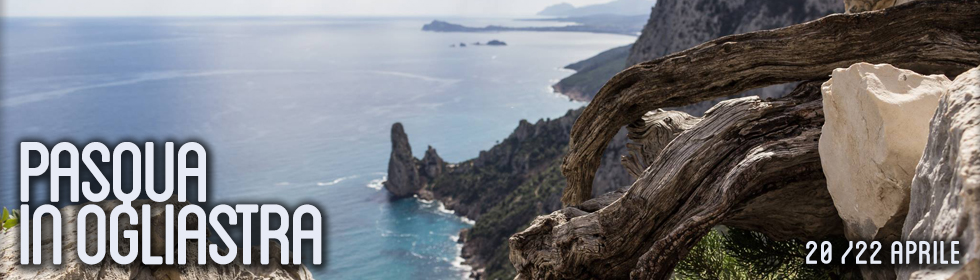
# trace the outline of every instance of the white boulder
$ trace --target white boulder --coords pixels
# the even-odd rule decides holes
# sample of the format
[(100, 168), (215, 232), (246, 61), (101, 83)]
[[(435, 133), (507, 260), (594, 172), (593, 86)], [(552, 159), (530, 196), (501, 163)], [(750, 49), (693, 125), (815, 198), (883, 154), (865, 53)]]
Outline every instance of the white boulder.
[(944, 75), (922, 75), (885, 64), (877, 65), (858, 63), (844, 69), (837, 69), (822, 87), (823, 101), (826, 121), (819, 141), (819, 152), (829, 191), (836, 207), (845, 224), (845, 234), (851, 240), (898, 240), (908, 209), (910, 187), (917, 163), (921, 157), (929, 136), (929, 124), (941, 96), (950, 82)]

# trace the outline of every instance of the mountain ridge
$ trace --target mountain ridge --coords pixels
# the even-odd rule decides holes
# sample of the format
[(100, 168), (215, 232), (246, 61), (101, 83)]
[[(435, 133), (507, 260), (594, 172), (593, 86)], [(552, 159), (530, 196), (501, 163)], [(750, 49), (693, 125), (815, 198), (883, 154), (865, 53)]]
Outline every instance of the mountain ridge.
[(606, 14), (613, 15), (647, 15), (652, 7), (656, 4), (657, 0), (616, 0), (605, 3), (588, 5), (577, 7), (566, 2), (556, 4), (549, 6), (537, 13), (537, 15), (546, 16), (561, 16), (565, 17), (576, 16), (585, 16)]

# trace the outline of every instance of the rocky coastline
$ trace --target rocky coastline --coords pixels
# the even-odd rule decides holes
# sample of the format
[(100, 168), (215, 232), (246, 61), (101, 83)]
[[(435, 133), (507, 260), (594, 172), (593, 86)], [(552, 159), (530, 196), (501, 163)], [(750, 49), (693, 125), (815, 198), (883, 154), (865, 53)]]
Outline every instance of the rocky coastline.
[[(571, 126), (583, 110), (577, 108), (556, 119), (545, 119), (532, 123), (522, 120), (512, 134), (490, 149), (481, 152), (477, 158), (457, 163), (445, 163), (431, 146), (421, 160), (412, 156), (403, 124), (397, 123), (392, 126), (393, 149), (389, 164), (389, 175), (385, 185), (394, 199), (415, 196), (421, 199), (438, 201), (458, 215), (475, 221), (474, 227), (461, 232), (458, 241), (463, 244), (461, 254), (466, 264), (473, 268), (471, 277), (478, 279), (511, 278), (515, 275), (507, 257), (507, 238), (537, 216), (560, 208), (560, 193), (565, 184), (559, 168), (562, 156), (567, 150)], [(596, 181), (596, 195), (620, 189), (631, 184), (633, 179), (620, 165), (620, 158), (628, 153), (625, 129), (610, 145)]]
[[(393, 149), (392, 160), (397, 159), (403, 163), (389, 163), (389, 181), (395, 186), (410, 185), (407, 195), (429, 200), (438, 200), (458, 215), (476, 221), (475, 227), (462, 231), (459, 241), (463, 243), (462, 256), (473, 269), (473, 279), (513, 278), (516, 274), (508, 258), (507, 239), (537, 216), (561, 209), (560, 194), (566, 183), (560, 169), (567, 148), (572, 126), (584, 109), (576, 109), (557, 119), (541, 120), (534, 124), (522, 121), (511, 135), (488, 151), (481, 152), (477, 158), (454, 164), (447, 164), (440, 176), (422, 179), (422, 162), (442, 161), (431, 147), (422, 160), (403, 156), (411, 151), (410, 146), (403, 147), (397, 156)], [(577, 72), (552, 86), (554, 90), (578, 101), (590, 101), (604, 84), (638, 57), (663, 56), (720, 36), (790, 25), (844, 10), (837, 0), (795, 0), (784, 3), (773, 1), (748, 1), (744, 3), (717, 2), (708, 0), (689, 1), (661, 0), (653, 9), (648, 22), (636, 44), (618, 47), (564, 67)], [(635, 180), (622, 166), (623, 157), (630, 154), (626, 129), (621, 129), (609, 144), (594, 180), (593, 197), (623, 189)], [(466, 32), (482, 32), (488, 30), (435, 21), (429, 25), (429, 31)], [(675, 109), (698, 116), (724, 98)], [(692, 22), (706, 18), (717, 18), (729, 29), (704, 29)], [(392, 132), (393, 144), (397, 133), (399, 140), (405, 131), (401, 124), (394, 124)], [(415, 168), (416, 172), (403, 172), (391, 169), (391, 165)], [(752, 8), (767, 11), (751, 16), (740, 14)], [(763, 97), (781, 96), (785, 87), (776, 87), (777, 92)], [(529, 199), (527, 194), (534, 194), (537, 198)], [(670, 13), (678, 13), (686, 16), (666, 15)], [(536, 160), (529, 159), (532, 154), (538, 156)], [(419, 174), (419, 179), (412, 179), (413, 174)], [(657, 48), (653, 54), (646, 50)], [(391, 176), (396, 173), (409, 176)]]
[[(949, 52), (929, 52), (916, 61), (897, 56), (886, 59), (868, 49), (852, 57), (869, 57), (871, 62), (896, 64), (859, 64), (866, 59), (810, 65), (795, 65), (800, 71), (761, 69), (725, 72), (719, 69), (764, 56), (751, 51), (772, 47), (781, 55), (793, 47), (810, 49), (791, 59), (809, 59), (819, 47), (790, 44), (796, 40), (813, 41), (834, 36), (802, 32), (841, 30), (841, 24), (853, 18), (883, 20), (900, 14), (913, 23), (903, 23), (906, 29), (935, 28), (975, 35), (976, 29), (956, 29), (927, 15), (955, 5), (958, 18), (969, 18), (976, 1), (964, 0), (941, 4), (910, 4), (888, 11), (848, 17), (832, 13), (873, 11), (881, 1), (798, 0), (794, 1), (753, 0), (732, 2), (660, 0), (641, 36), (624, 57), (607, 52), (568, 67), (584, 74), (603, 65), (625, 71), (595, 87), (597, 94), (567, 81), (553, 88), (577, 100), (593, 100), (587, 109), (574, 110), (559, 119), (520, 124), (509, 138), (475, 159), (459, 163), (420, 190), (477, 222), (473, 228), (460, 233), (464, 256), (475, 269), (473, 277), (483, 279), (667, 278), (692, 245), (716, 224), (750, 230), (778, 239), (842, 237), (873, 240), (975, 238), (976, 183), (976, 127), (966, 120), (976, 118), (976, 69), (960, 74), (979, 63), (974, 57), (950, 57), (949, 53), (975, 53), (973, 36), (952, 43)], [(877, 142), (885, 151), (858, 158), (817, 151), (819, 147), (834, 147), (834, 120), (855, 118), (853, 113), (840, 114), (843, 109), (820, 101), (834, 100), (833, 92), (855, 91), (847, 86), (834, 88), (834, 82), (853, 85), (845, 75), (849, 66), (862, 77), (874, 76), (883, 81), (918, 79), (917, 73), (945, 75), (949, 80), (937, 79), (928, 100), (931, 109), (895, 126), (917, 125), (915, 143), (905, 143), (910, 132), (886, 124), (904, 112), (878, 100), (878, 109), (860, 109), (867, 119), (887, 120), (870, 128), (838, 127), (836, 133), (864, 133), (878, 129), (900, 134), (899, 143)], [(857, 273), (871, 279), (952, 279), (980, 271), (975, 252), (964, 267), (861, 267)], [(869, 183), (879, 189), (847, 189), (859, 184), (840, 174), (863, 168), (874, 171), (868, 175), (888, 182)], [(670, 91), (655, 85), (677, 82), (670, 77), (716, 76), (715, 87), (704, 81), (690, 81)], [(883, 195), (890, 197), (868, 205), (846, 199)], [(731, 35), (786, 26), (792, 27), (742, 36)], [(855, 205), (871, 209), (859, 215), (847, 212)], [(887, 160), (870, 163), (861, 160), (884, 155)], [(963, 202), (965, 206), (951, 210), (939, 206)], [(725, 173), (703, 175), (703, 166)], [(954, 221), (965, 226), (953, 229), (941, 227)], [(891, 85), (857, 92), (884, 92)], [(735, 58), (724, 58), (735, 50), (747, 53)], [(621, 192), (624, 181), (632, 185), (629, 193)], [(625, 169), (640, 179), (628, 176), (616, 177)], [(727, 181), (731, 178), (758, 178), (753, 181)], [(931, 40), (896, 36), (901, 41)], [(937, 26), (915, 25), (917, 19)], [(692, 200), (699, 203), (659, 205)], [(835, 55), (827, 52), (819, 59), (832, 59)], [(710, 64), (716, 60), (729, 61), (727, 65)], [(659, 220), (643, 220), (637, 217), (663, 217)], [(685, 216), (707, 212), (714, 216)], [(728, 197), (733, 201), (716, 201), (718, 197)], [(950, 211), (937, 218), (935, 211)], [(630, 236), (653, 236), (641, 240)], [(588, 248), (606, 248), (598, 253)], [(498, 247), (503, 240), (510, 248)], [(642, 62), (642, 67), (625, 67)]]

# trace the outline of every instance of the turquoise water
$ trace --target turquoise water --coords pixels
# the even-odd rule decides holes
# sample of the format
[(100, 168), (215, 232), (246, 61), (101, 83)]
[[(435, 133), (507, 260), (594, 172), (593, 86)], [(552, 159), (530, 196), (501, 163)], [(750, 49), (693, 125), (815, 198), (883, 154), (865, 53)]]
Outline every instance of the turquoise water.
[[(457, 279), (469, 273), (460, 263), (456, 233), (471, 225), (433, 203), (411, 199), (391, 201), (381, 186), (390, 150), (389, 132), (392, 122), (403, 122), (417, 156), (430, 144), (450, 163), (468, 159), (507, 136), (521, 119), (556, 117), (583, 105), (551, 93), (549, 85), (570, 74), (562, 66), (613, 47), (630, 43), (634, 37), (580, 33), (432, 33), (419, 31), (431, 18), (232, 18), (4, 19), (2, 29), (2, 65), (0, 89), (0, 206), (17, 206), (17, 142), (24, 140), (116, 143), (122, 141), (200, 141), (207, 146), (210, 164), (209, 203), (273, 202), (291, 206), (313, 202), (325, 212), (328, 232), (327, 264), (313, 269), (318, 279)], [(470, 25), (535, 23), (502, 19), (448, 19)], [(510, 46), (450, 48), (451, 44), (493, 40), (503, 40)]]

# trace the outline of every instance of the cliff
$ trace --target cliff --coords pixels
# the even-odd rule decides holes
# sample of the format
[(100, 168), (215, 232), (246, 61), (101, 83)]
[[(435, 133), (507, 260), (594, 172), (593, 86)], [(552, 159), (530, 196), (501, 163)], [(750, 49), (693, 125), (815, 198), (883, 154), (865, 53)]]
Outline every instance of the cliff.
[[(778, 28), (813, 20), (834, 13), (840, 13), (845, 10), (840, 0), (739, 0), (735, 1), (719, 0), (661, 0), (653, 9), (648, 22), (641, 35), (634, 45), (627, 60), (627, 67), (687, 49), (716, 38), (729, 35)], [(747, 91), (738, 95), (700, 102), (673, 109), (696, 115), (700, 115), (722, 100), (733, 98), (756, 95), (765, 98), (777, 97), (791, 90), (794, 85), (778, 85), (765, 88)]]
[[(568, 181), (562, 197), (563, 209), (535, 219), (528, 227), (510, 238), (511, 260), (520, 274), (516, 279), (668, 279), (679, 261), (713, 228), (719, 225), (755, 231), (776, 239), (821, 240), (848, 232), (863, 234), (853, 223), (863, 221), (837, 211), (856, 205), (839, 198), (827, 182), (840, 181), (837, 172), (825, 170), (821, 163), (828, 156), (862, 157), (855, 154), (838, 155), (822, 153), (824, 130), (840, 129), (882, 137), (930, 131), (912, 182), (907, 215), (919, 220), (890, 221), (903, 199), (879, 201), (893, 204), (869, 212), (887, 218), (883, 226), (899, 225), (904, 237), (934, 240), (967, 239), (971, 252), (977, 252), (976, 212), (980, 201), (975, 192), (980, 161), (976, 156), (978, 140), (976, 95), (980, 86), (976, 67), (980, 64), (980, 2), (973, 0), (917, 1), (885, 9), (854, 14), (837, 14), (785, 28), (727, 36), (629, 68), (613, 77), (583, 112), (572, 128), (569, 150), (561, 168)], [(646, 167), (632, 186), (618, 198), (592, 197), (592, 184), (603, 152), (622, 127), (654, 119), (645, 117), (655, 110), (741, 94), (745, 91), (789, 82), (799, 83), (788, 95), (767, 101), (754, 96), (727, 100), (711, 108), (702, 119), (673, 138)], [(891, 65), (904, 70), (864, 75), (858, 79), (870, 86), (858, 95), (880, 95), (883, 88), (902, 95), (904, 81), (914, 85), (918, 78), (906, 71), (957, 78), (949, 85), (925, 86), (945, 93), (926, 128), (919, 109), (879, 104), (856, 115), (842, 115), (830, 94), (852, 91), (861, 82), (836, 86), (832, 83), (849, 80), (836, 74), (862, 62)], [(962, 266), (932, 267), (893, 270), (887, 266), (859, 266), (865, 279), (894, 279), (896, 273), (903, 279), (974, 279), (980, 268), (977, 254), (965, 254)], [(885, 143), (885, 152), (873, 156), (900, 159), (915, 156), (905, 144)], [(854, 164), (885, 164), (888, 169), (906, 164), (896, 161), (867, 163), (864, 159), (848, 158)], [(870, 125), (839, 126), (823, 124), (843, 117), (850, 123), (861, 121)], [(871, 188), (853, 193), (875, 192), (880, 183), (853, 187)], [(895, 117), (907, 114), (917, 121)], [(867, 202), (879, 197), (865, 196)], [(922, 143), (917, 137), (909, 142)], [(650, 135), (674, 135), (666, 132)]]
[[(618, 72), (630, 66), (693, 47), (709, 40), (728, 35), (783, 27), (816, 19), (829, 14), (843, 12), (843, 6), (839, 0), (788, 0), (784, 1), (762, 0), (743, 0), (737, 1), (703, 0), (684, 1), (680, 0), (660, 0), (653, 8), (647, 23), (639, 37), (630, 50), (624, 62), (618, 58), (607, 57), (606, 52), (588, 60), (605, 60), (602, 74), (594, 73), (584, 73), (578, 77), (569, 77), (555, 85), (556, 91), (565, 93), (575, 100), (591, 100), (602, 86), (611, 76), (606, 77), (606, 72), (614, 71)], [(781, 85), (747, 92), (732, 97), (755, 95), (763, 97), (776, 97), (792, 89), (792, 85)], [(674, 109), (694, 115), (701, 115), (710, 107), (729, 97), (701, 102)]]
[[(508, 259), (507, 238), (527, 224), (536, 216), (554, 211), (561, 207), (560, 194), (566, 183), (559, 169), (563, 155), (567, 152), (570, 128), (583, 109), (571, 110), (563, 116), (555, 119), (540, 120), (534, 123), (521, 121), (512, 134), (487, 151), (482, 151), (477, 158), (451, 165), (431, 164), (416, 164), (427, 160), (408, 159), (393, 151), (390, 166), (404, 166), (415, 165), (421, 177), (435, 178), (416, 192), (422, 198), (439, 200), (456, 213), (476, 221), (474, 227), (462, 233), (463, 254), (469, 264), (474, 266), (477, 278), (494, 279), (512, 279), (515, 273)], [(609, 145), (594, 183), (596, 195), (619, 189), (632, 183), (632, 178), (620, 164), (620, 158), (627, 153), (625, 131), (621, 131)], [(428, 166), (445, 166), (443, 172), (435, 174), (424, 170)], [(393, 142), (402, 139), (394, 135), (403, 130), (393, 128)], [(389, 181), (396, 180), (393, 173), (389, 172)], [(434, 150), (430, 148), (435, 159)]]
[(711, 0), (660, 0), (653, 9), (646, 26), (631, 51), (627, 63), (633, 65), (687, 49), (716, 38), (729, 35), (783, 27), (816, 19), (829, 14), (844, 12), (841, 0), (787, 0), (783, 1), (763, 0), (743, 0), (733, 1)]
[[(829, 14), (843, 12), (843, 7), (839, 0), (797, 0), (783, 1), (761, 0), (725, 1), (709, 0), (684, 1), (674, 0), (663, 0), (657, 2), (642, 33), (626, 54), (622, 54), (620, 47), (606, 51), (584, 61), (602, 64), (594, 70), (580, 70), (568, 67), (579, 72), (564, 79), (552, 86), (556, 91), (567, 95), (574, 100), (589, 101), (612, 76), (632, 65), (683, 50), (722, 36), (782, 27), (813, 20)], [(735, 97), (758, 95), (764, 98), (776, 97), (792, 89), (792, 85), (780, 85), (746, 92)], [(695, 115), (700, 115), (726, 97), (716, 100), (711, 100), (672, 109)]]

